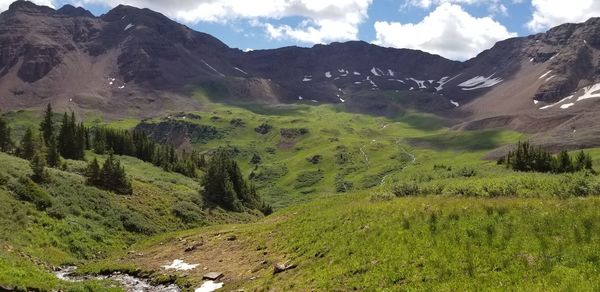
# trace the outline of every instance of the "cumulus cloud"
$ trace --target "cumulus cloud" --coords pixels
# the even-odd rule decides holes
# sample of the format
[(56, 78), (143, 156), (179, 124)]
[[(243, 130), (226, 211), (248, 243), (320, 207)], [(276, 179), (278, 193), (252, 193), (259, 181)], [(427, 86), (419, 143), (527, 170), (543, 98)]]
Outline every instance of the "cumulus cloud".
[(539, 32), (557, 25), (569, 22), (582, 22), (592, 17), (596, 17), (600, 16), (600, 1), (596, 0), (575, 0), (571, 1), (557, 0), (532, 0), (532, 4), (534, 12), (532, 18), (527, 24), (528, 28), (534, 32)]
[(375, 44), (400, 48), (418, 49), (437, 54), (452, 59), (463, 60), (473, 57), (478, 53), (490, 47), (497, 41), (516, 36), (516, 34), (508, 31), (503, 25), (489, 17), (475, 18), (457, 5), (448, 3), (443, 3), (434, 10), (419, 23), (410, 23), (404, 24), (396, 22), (376, 22), (374, 26), (376, 33)]
[[(503, 4), (501, 0), (406, 0), (404, 7), (413, 6), (428, 9), (434, 6), (438, 6), (445, 3), (464, 5), (483, 5), (488, 7), (489, 12), (496, 14), (500, 14), (507, 15), (507, 7)], [(514, 1), (523, 1), (521, 0), (513, 0), (513, 3), (519, 3)]]
[[(54, 8), (55, 8), (54, 4), (52, 0), (29, 0), (32, 2), (38, 5), (48, 6)], [(0, 12), (7, 10), (9, 8), (10, 4), (14, 2), (16, 0), (0, 0)]]
[[(80, 0), (84, 3), (99, 3), (111, 6), (122, 4), (149, 8), (163, 13), (186, 23), (209, 22), (223, 23), (235, 20), (250, 20), (264, 28), (269, 37), (276, 39), (290, 39), (308, 43), (320, 43), (334, 41), (352, 40), (358, 38), (358, 27), (367, 17), (367, 11), (373, 0), (253, 0), (180, 0), (176, 1), (144, 0)], [(296, 26), (272, 24), (271, 20), (281, 19), (286, 17), (299, 17), (305, 20)]]

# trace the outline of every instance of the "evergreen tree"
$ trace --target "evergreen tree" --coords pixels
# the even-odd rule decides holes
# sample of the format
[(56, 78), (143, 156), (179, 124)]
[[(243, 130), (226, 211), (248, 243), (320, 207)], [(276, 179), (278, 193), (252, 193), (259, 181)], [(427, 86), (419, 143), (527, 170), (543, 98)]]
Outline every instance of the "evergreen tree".
[(2, 118), (4, 117), (0, 116), (0, 151), (3, 152), (8, 152), (12, 151), (13, 146), (13, 142), (11, 136), (11, 130), (7, 122)]
[(35, 153), (36, 144), (34, 140), (34, 136), (33, 132), (31, 128), (27, 128), (27, 129), (20, 143), (19, 152), (19, 156), (24, 159), (28, 160), (32, 159)]
[(40, 124), (40, 131), (45, 142), (47, 147), (49, 147), (52, 140), (56, 138), (53, 137), (55, 136), (54, 131), (53, 113), (52, 109), (51, 104), (48, 104), (47, 107), (44, 117), (43, 121)]
[(75, 114), (72, 112), (70, 116), (64, 113), (58, 139), (58, 148), (61, 156), (67, 159), (82, 160), (84, 159), (86, 144), (86, 130), (82, 123), (77, 126), (76, 121)]
[(202, 193), (204, 200), (209, 203), (216, 205), (228, 210), (237, 211), (243, 211), (244, 208), (261, 210), (266, 214), (271, 208), (263, 202), (258, 195), (254, 186), (248, 184), (243, 176), (239, 167), (235, 161), (229, 157), (228, 152), (223, 150), (218, 150), (207, 163), (206, 173), (202, 181), (203, 190)]
[(564, 150), (559, 153), (558, 158), (558, 167), (555, 172), (561, 173), (572, 172), (574, 171), (573, 163), (570, 156), (569, 156), (568, 152)]
[(48, 143), (47, 154), (47, 162), (48, 166), (53, 167), (57, 167), (61, 164), (60, 154), (58, 150), (58, 147), (56, 139), (53, 135), (50, 138), (50, 142)]
[(34, 150), (30, 163), (31, 169), (32, 167), (33, 174), (31, 178), (34, 182), (41, 183), (47, 181), (48, 175), (45, 168), (46, 166), (46, 157), (43, 148), (45, 147), (42, 146), (38, 149)]
[(94, 158), (88, 165), (86, 172), (87, 182), (89, 185), (98, 186), (103, 186), (101, 170), (97, 159), (98, 158)]

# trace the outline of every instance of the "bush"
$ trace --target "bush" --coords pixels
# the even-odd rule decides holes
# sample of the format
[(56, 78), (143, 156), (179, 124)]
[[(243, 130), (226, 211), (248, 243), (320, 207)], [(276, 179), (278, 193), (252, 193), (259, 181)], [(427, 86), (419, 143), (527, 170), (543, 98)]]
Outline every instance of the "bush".
[(202, 211), (196, 204), (190, 202), (185, 201), (179, 202), (175, 204), (172, 208), (172, 213), (181, 220), (185, 223), (195, 223), (201, 221), (202, 217), (201, 215)]
[(402, 197), (418, 195), (420, 194), (420, 188), (418, 184), (414, 182), (403, 182), (401, 183), (395, 184), (392, 186), (392, 190), (391, 190), (394, 195), (398, 197)]
[(377, 192), (370, 197), (370, 201), (373, 202), (380, 202), (389, 201), (393, 200), (396, 196), (394, 194), (386, 192)]
[(17, 196), (19, 200), (30, 202), (34, 204), (39, 210), (45, 210), (52, 206), (52, 197), (45, 192), (45, 191), (29, 178), (25, 177), (19, 178), (18, 184), (13, 187), (13, 190)]
[(257, 133), (264, 135), (267, 134), (271, 131), (272, 127), (271, 125), (264, 123), (254, 129)]
[(153, 234), (155, 231), (151, 224), (142, 216), (136, 213), (130, 212), (121, 215), (121, 221), (125, 230), (131, 232), (144, 234), (149, 235)]
[(294, 187), (297, 188), (302, 188), (312, 186), (314, 185), (324, 178), (324, 175), (322, 171), (304, 171), (300, 173), (296, 179), (296, 183)]

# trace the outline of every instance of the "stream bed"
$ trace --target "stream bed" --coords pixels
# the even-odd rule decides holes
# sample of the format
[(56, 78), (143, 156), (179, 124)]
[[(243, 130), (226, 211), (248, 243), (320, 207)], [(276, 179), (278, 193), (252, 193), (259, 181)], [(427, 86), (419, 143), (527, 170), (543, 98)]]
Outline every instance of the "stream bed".
[(152, 285), (149, 280), (129, 275), (116, 272), (109, 275), (94, 275), (74, 276), (73, 272), (78, 268), (73, 266), (68, 266), (66, 267), (62, 267), (58, 270), (54, 272), (57, 278), (67, 281), (78, 282), (89, 280), (111, 280), (120, 283), (124, 290), (128, 292), (180, 292), (182, 291), (176, 284), (164, 285)]

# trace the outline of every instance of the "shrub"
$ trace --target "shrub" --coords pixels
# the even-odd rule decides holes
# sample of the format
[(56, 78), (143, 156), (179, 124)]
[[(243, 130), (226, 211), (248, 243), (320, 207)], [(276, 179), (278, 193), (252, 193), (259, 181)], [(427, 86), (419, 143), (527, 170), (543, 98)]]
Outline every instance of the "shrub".
[(256, 132), (262, 135), (268, 134), (271, 131), (272, 127), (271, 125), (264, 123), (254, 129), (255, 131)]
[(370, 201), (373, 202), (380, 202), (389, 201), (393, 200), (396, 196), (394, 194), (387, 192), (376, 192), (378, 193), (374, 193), (370, 198)]
[(153, 234), (155, 231), (151, 224), (142, 216), (136, 213), (130, 212), (121, 215), (121, 221), (125, 230), (131, 232), (144, 234), (149, 235)]
[(314, 185), (324, 178), (324, 175), (322, 171), (304, 171), (300, 173), (296, 179), (295, 189), (296, 188), (300, 188), (312, 186)]
[(172, 208), (172, 213), (181, 220), (185, 223), (195, 223), (201, 221), (202, 215), (201, 217), (202, 210), (195, 204), (190, 202), (185, 201), (179, 202), (175, 204)]
[(418, 195), (420, 194), (420, 188), (418, 184), (414, 182), (401, 182), (403, 183), (398, 183), (393, 185), (391, 190), (394, 195), (398, 197), (402, 197)]
[(45, 192), (45, 191), (29, 178), (25, 177), (19, 178), (18, 184), (14, 186), (13, 190), (16, 194), (18, 199), (24, 201), (30, 202), (34, 204), (39, 210), (44, 210), (52, 206), (52, 197)]

